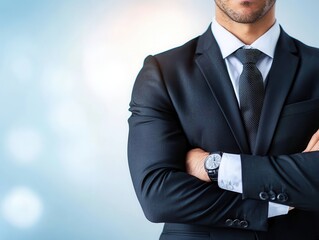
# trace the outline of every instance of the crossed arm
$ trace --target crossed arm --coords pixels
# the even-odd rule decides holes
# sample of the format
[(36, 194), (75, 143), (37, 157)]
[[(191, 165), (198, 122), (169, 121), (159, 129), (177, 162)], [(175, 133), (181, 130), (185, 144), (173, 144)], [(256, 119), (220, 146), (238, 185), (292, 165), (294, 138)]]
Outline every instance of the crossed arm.
[[(204, 162), (205, 158), (209, 155), (209, 152), (207, 152), (200, 148), (196, 148), (189, 151), (186, 156), (186, 169), (187, 173), (196, 177), (203, 181), (207, 182), (211, 182), (204, 168)], [(319, 129), (312, 137), (304, 151), (305, 152), (319, 151)]]
[[(198, 178), (203, 181), (207, 182), (211, 181), (206, 172), (204, 168), (204, 163), (205, 159), (209, 154), (209, 152), (203, 151), (205, 150), (198, 148), (196, 148), (189, 151), (186, 156), (186, 169), (187, 173)], [(319, 129), (312, 137), (307, 146), (304, 152), (309, 152), (318, 151), (319, 149)], [(294, 207), (289, 207), (289, 211), (294, 209)], [(277, 205), (275, 208), (279, 207)], [(271, 215), (274, 216), (276, 215)]]
[[(308, 211), (319, 211), (317, 201), (319, 194), (318, 161), (319, 152), (314, 151), (319, 148), (319, 134), (317, 133), (313, 136), (304, 153), (300, 154), (276, 156), (259, 156), (241, 155), (243, 178), (243, 194), (236, 193), (220, 189), (217, 184), (209, 182), (203, 166), (203, 161), (207, 153), (199, 149), (188, 152), (190, 146), (174, 116), (162, 111), (161, 118), (156, 110), (138, 106), (135, 102), (131, 107), (132, 115), (129, 121), (130, 125), (129, 143), (128, 150), (130, 170), (136, 193), (146, 217), (152, 222), (181, 223), (189, 223), (215, 227), (227, 227), (226, 220), (230, 218), (235, 219), (245, 219), (249, 224), (246, 229), (251, 230), (265, 231), (268, 227), (268, 201), (261, 201), (259, 197), (260, 192), (272, 190), (277, 193), (284, 192), (288, 194), (289, 198), (285, 205)], [(152, 96), (149, 100), (156, 99)]]

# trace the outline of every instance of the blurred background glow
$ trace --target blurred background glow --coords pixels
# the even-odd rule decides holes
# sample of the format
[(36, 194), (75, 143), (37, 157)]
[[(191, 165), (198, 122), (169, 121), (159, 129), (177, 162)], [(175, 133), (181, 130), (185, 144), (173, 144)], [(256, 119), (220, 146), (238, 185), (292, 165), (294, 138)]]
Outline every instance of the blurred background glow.
[[(50, 1), (36, 0), (1, 0), (0, 5), (0, 157), (0, 240), (74, 240), (130, 239), (141, 240), (157, 239), (163, 225), (149, 223), (144, 217), (133, 190), (128, 169), (126, 153), (128, 106), (132, 86), (145, 57), (182, 44), (206, 30), (213, 16), (213, 1), (207, 0), (196, 1), (192, 0), (135, 0), (63, 0)], [(303, 2), (295, 0), (278, 0), (277, 13), (279, 21), (287, 32), (310, 45), (319, 47), (319, 35), (316, 30), (318, 2), (314, 0)]]
[(6, 197), (3, 202), (2, 211), (4, 219), (13, 226), (17, 228), (30, 228), (38, 222), (42, 214), (43, 209), (42, 208), (42, 203), (38, 196), (27, 188), (23, 187), (17, 187), (10, 192)]

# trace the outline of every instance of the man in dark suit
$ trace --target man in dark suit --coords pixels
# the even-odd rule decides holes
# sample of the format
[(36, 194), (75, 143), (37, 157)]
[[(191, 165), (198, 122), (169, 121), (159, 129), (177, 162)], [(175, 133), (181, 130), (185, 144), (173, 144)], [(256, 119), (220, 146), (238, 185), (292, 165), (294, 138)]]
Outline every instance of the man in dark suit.
[(136, 193), (146, 216), (151, 222), (165, 222), (161, 240), (219, 239), (312, 240), (319, 239), (319, 133), (319, 75), (319, 50), (309, 47), (287, 35), (275, 20), (275, 0), (215, 0), (216, 16), (210, 28), (201, 36), (175, 49), (147, 58), (134, 86), (130, 108), (128, 155), (131, 174)]

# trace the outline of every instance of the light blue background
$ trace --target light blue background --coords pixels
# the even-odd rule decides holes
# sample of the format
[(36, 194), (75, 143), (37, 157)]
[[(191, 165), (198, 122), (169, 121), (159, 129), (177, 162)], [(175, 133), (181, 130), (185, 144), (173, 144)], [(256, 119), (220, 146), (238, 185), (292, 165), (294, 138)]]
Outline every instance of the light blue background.
[[(63, 0), (48, 1), (38, 0), (1, 0), (0, 5), (0, 200), (0, 240), (109, 240), (118, 239), (145, 240), (158, 239), (162, 224), (150, 224), (144, 217), (133, 190), (127, 165), (126, 153), (128, 106), (132, 85), (146, 55), (157, 53), (181, 44), (205, 31), (213, 16), (213, 0), (154, 0), (150, 1), (142, 0)], [(310, 45), (319, 47), (318, 20), (318, 1), (279, 0), (277, 6), (277, 18), (287, 32)]]

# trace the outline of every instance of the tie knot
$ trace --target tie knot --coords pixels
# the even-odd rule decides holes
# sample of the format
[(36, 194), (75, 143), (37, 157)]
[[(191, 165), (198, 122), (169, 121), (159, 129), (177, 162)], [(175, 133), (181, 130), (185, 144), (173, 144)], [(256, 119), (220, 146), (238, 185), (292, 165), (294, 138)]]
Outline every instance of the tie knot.
[(240, 60), (243, 65), (251, 63), (252, 64), (256, 64), (260, 57), (262, 52), (257, 49), (246, 49), (240, 48), (235, 52), (235, 56)]

